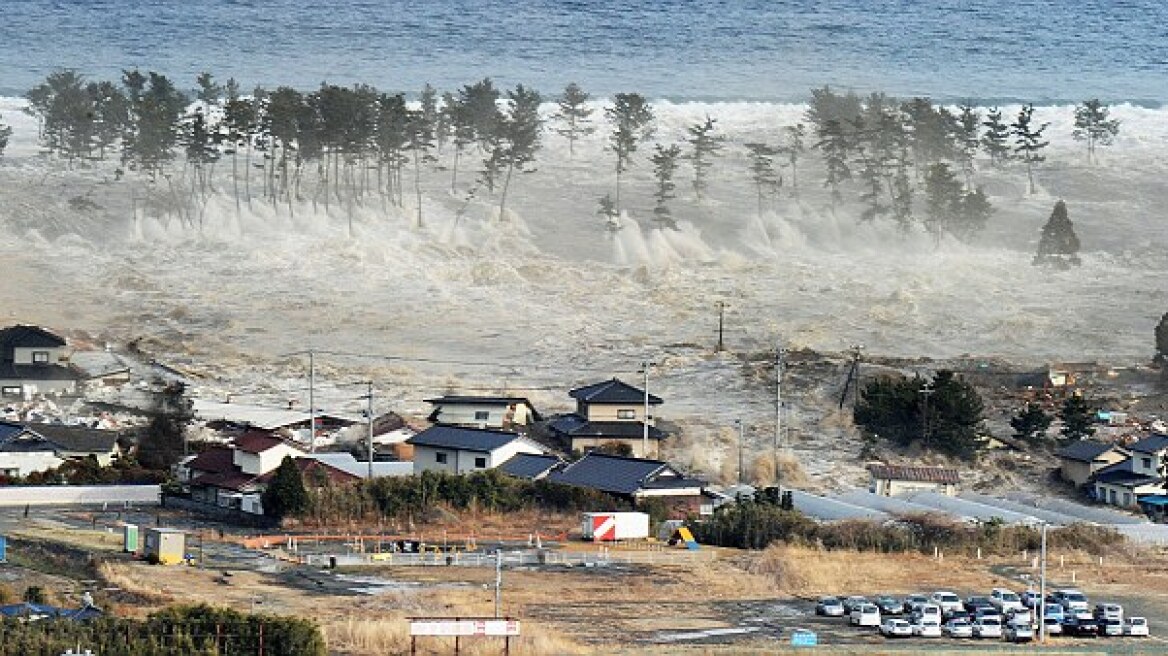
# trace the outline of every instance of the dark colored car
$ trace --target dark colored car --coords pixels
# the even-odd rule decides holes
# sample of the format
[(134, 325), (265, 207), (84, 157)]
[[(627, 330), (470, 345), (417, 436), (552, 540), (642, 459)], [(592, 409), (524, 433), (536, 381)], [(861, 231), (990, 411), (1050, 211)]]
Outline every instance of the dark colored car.
[(900, 615), (903, 611), (903, 601), (890, 596), (878, 596), (874, 602), (880, 610), (883, 615)]
[(946, 620), (955, 619), (959, 619), (968, 621), (972, 622), (973, 618), (969, 612), (964, 610), (960, 610), (956, 611), (952, 611), (945, 616)]
[(993, 606), (988, 596), (970, 596), (963, 603), (965, 610), (971, 615), (976, 615), (978, 608), (988, 607), (992, 608)]
[(1068, 616), (1063, 622), (1063, 635), (1079, 637), (1094, 637), (1098, 635), (1099, 631), (1099, 626), (1095, 620), (1090, 620), (1072, 616)]

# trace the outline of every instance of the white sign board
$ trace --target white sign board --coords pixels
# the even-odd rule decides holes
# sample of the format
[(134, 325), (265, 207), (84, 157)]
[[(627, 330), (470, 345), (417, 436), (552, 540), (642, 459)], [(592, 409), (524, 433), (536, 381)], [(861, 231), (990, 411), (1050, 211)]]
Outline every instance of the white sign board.
[(410, 636), (485, 636), (514, 637), (520, 635), (520, 624), (519, 620), (491, 619), (415, 619), (410, 621)]

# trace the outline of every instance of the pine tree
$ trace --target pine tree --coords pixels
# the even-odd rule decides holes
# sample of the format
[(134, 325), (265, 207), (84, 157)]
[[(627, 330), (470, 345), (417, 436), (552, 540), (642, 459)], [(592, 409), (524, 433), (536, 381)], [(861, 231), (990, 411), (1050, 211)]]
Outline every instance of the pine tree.
[(654, 154), (650, 158), (654, 168), (654, 175), (656, 182), (654, 217), (659, 226), (675, 229), (676, 225), (667, 203), (674, 198), (675, 183), (673, 177), (678, 165), (678, 161), (681, 152), (680, 147), (675, 144), (665, 148), (657, 143)]
[(914, 218), (912, 207), (914, 189), (908, 171), (907, 156), (898, 158), (892, 184), (893, 190), (891, 195), (892, 199), (891, 207), (892, 215), (902, 232), (906, 232), (911, 228)]
[(837, 119), (830, 119), (824, 123), (818, 134), (819, 140), (814, 146), (823, 152), (825, 167), (825, 179), (824, 186), (830, 188), (833, 206), (841, 200), (840, 185), (851, 178), (851, 171), (848, 165), (848, 156), (850, 151), (849, 138), (845, 134), (843, 125)]
[(693, 166), (694, 174), (693, 186), (697, 200), (700, 201), (708, 186), (708, 173), (712, 163), (712, 159), (720, 153), (725, 136), (714, 134), (716, 121), (707, 115), (704, 121), (691, 125), (686, 129), (689, 135), (688, 142), (691, 148), (689, 156)]
[(987, 112), (987, 120), (981, 124), (985, 129), (981, 139), (981, 146), (989, 157), (993, 166), (1000, 167), (1010, 159), (1010, 150), (1008, 145), (1009, 127), (1003, 122), (1001, 110), (995, 106)]
[(419, 95), (420, 126), (424, 126), (430, 135), (434, 145), (440, 148), (445, 142), (446, 136), (445, 124), (442, 120), (442, 114), (438, 106), (438, 94), (435, 88), (426, 83)]
[(930, 166), (925, 178), (925, 192), (928, 214), (925, 223), (927, 231), (938, 241), (945, 232), (951, 231), (960, 219), (959, 211), (962, 193), (961, 184), (947, 164), (939, 163)]
[(1059, 410), (1058, 416), (1063, 425), (1059, 432), (1063, 440), (1070, 441), (1080, 440), (1091, 437), (1096, 432), (1093, 426), (1095, 415), (1095, 410), (1081, 394), (1076, 393), (1068, 397), (1063, 403)]
[(1119, 120), (1109, 119), (1109, 108), (1098, 99), (1092, 99), (1083, 102), (1075, 108), (1073, 138), (1077, 140), (1085, 141), (1087, 146), (1088, 164), (1097, 163), (1096, 146), (1106, 146), (1112, 143), (1119, 130)]
[(775, 193), (782, 184), (782, 180), (777, 171), (774, 164), (774, 158), (778, 153), (777, 149), (764, 143), (753, 142), (744, 144), (748, 152), (749, 168), (752, 179), (756, 187), (758, 208), (758, 213), (761, 218), (764, 206), (764, 196), (767, 192)]
[(655, 117), (651, 107), (639, 93), (619, 93), (615, 95), (613, 105), (605, 109), (605, 116), (613, 126), (610, 135), (610, 148), (616, 156), (616, 194), (614, 200), (614, 207), (619, 215), (621, 205), (621, 175), (632, 165), (632, 157), (640, 144), (652, 136), (654, 129), (653, 122)]
[(281, 519), (291, 516), (297, 516), (305, 512), (309, 506), (309, 496), (304, 484), (302, 475), (291, 456), (285, 456), (261, 496), (264, 514), (277, 519)]
[(979, 130), (981, 123), (980, 114), (972, 106), (964, 105), (960, 107), (960, 113), (955, 122), (956, 158), (965, 178), (965, 187), (971, 187), (975, 169), (974, 160), (979, 147)]
[(498, 133), (494, 149), (490, 155), (505, 172), (499, 207), (501, 217), (504, 211), (507, 195), (514, 171), (527, 172), (530, 164), (534, 162), (536, 153), (540, 146), (540, 134), (542, 130), (542, 120), (539, 114), (541, 99), (540, 93), (519, 84), (513, 91), (509, 91), (507, 109), (500, 121), (497, 128)]
[(1023, 106), (1015, 122), (1010, 127), (1015, 140), (1014, 153), (1019, 156), (1025, 162), (1029, 184), (1029, 190), (1031, 194), (1035, 193), (1033, 170), (1034, 165), (1046, 159), (1040, 152), (1050, 143), (1042, 140), (1043, 133), (1050, 123), (1044, 123), (1036, 127), (1033, 123), (1033, 104)]
[(598, 205), (597, 214), (602, 217), (605, 222), (605, 227), (611, 232), (616, 232), (621, 228), (618, 210), (611, 194), (606, 194), (598, 199)]
[(1014, 431), (1014, 437), (1025, 442), (1041, 441), (1053, 420), (1039, 405), (1027, 403), (1009, 422)]
[(1033, 261), (1033, 265), (1047, 265), (1065, 269), (1073, 265), (1077, 266), (1081, 263), (1078, 254), (1080, 247), (1080, 243), (1068, 214), (1065, 201), (1059, 200), (1055, 205), (1051, 215), (1047, 222), (1043, 227), (1037, 251)]
[(562, 95), (556, 101), (559, 111), (552, 117), (561, 125), (555, 129), (556, 133), (568, 139), (570, 157), (574, 157), (574, 144), (581, 138), (595, 132), (596, 127), (592, 125), (590, 118), (594, 111), (587, 103), (591, 97), (587, 92), (583, 91), (577, 83), (571, 82), (566, 86)]
[(785, 137), (785, 143), (778, 148), (778, 152), (787, 156), (788, 162), (791, 168), (792, 188), (797, 188), (797, 166), (799, 160), (807, 148), (805, 140), (806, 136), (806, 127), (802, 124), (797, 124), (793, 126), (786, 126), (783, 130)]
[(954, 236), (963, 241), (967, 241), (983, 230), (994, 210), (982, 188), (978, 186), (971, 191), (963, 191), (958, 199), (956, 215), (957, 219), (950, 227), (950, 231)]
[(13, 132), (11, 127), (2, 121), (2, 116), (0, 116), (0, 157), (2, 157)]

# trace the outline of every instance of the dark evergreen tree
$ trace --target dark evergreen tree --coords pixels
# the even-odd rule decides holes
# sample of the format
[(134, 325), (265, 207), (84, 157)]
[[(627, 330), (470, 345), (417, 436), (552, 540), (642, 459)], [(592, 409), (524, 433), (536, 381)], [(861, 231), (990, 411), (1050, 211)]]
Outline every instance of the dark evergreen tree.
[(438, 94), (436, 89), (427, 83), (419, 94), (419, 113), (417, 117), (418, 122), (416, 127), (430, 136), (428, 141), (432, 147), (441, 147), (445, 142), (447, 136), (441, 112), (438, 105)]
[[(257, 112), (255, 104), (252, 100), (241, 96), (238, 83), (233, 79), (229, 79), (225, 87), (226, 95), (223, 110), (223, 141), (227, 146), (232, 157), (232, 184), (237, 213), (241, 211), (238, 169), (238, 153), (241, 148), (246, 148), (250, 158), (250, 140), (257, 128)], [(251, 200), (249, 195), (248, 199), (249, 205)]]
[(1168, 362), (1168, 313), (1165, 313), (1155, 328), (1155, 333), (1156, 361), (1162, 365)]
[(542, 122), (539, 112), (541, 97), (537, 91), (519, 85), (513, 90), (508, 92), (507, 108), (497, 127), (498, 132), (494, 148), (489, 157), (505, 172), (500, 197), (499, 210), (501, 217), (505, 210), (508, 191), (514, 172), (529, 172), (540, 145)]
[(87, 87), (87, 92), (90, 96), (95, 117), (95, 138), (99, 159), (104, 159), (107, 150), (112, 150), (122, 137), (129, 124), (129, 104), (125, 95), (112, 81), (91, 82)]
[(1010, 159), (1010, 149), (1008, 143), (1010, 132), (1009, 126), (1003, 122), (1001, 110), (995, 107), (988, 111), (986, 120), (981, 124), (985, 129), (981, 139), (981, 146), (989, 157), (993, 166), (1000, 167)]
[(1034, 165), (1045, 160), (1045, 156), (1041, 154), (1043, 149), (1050, 143), (1042, 140), (1043, 133), (1050, 123), (1044, 123), (1035, 127), (1033, 120), (1033, 104), (1023, 106), (1016, 120), (1010, 127), (1015, 142), (1014, 153), (1025, 162), (1029, 185), (1029, 191), (1032, 195), (1035, 191), (1033, 172)]
[(907, 156), (898, 158), (892, 183), (891, 206), (892, 215), (901, 231), (906, 232), (912, 227), (914, 216), (912, 207), (914, 190), (908, 171), (908, 165)]
[(954, 124), (954, 136), (956, 143), (955, 156), (964, 176), (965, 186), (969, 189), (973, 184), (973, 177), (975, 170), (975, 157), (979, 149), (979, 134), (981, 123), (981, 117), (978, 111), (971, 106), (963, 105), (960, 109), (960, 113)]
[(188, 100), (165, 75), (150, 71), (144, 78), (137, 70), (124, 73), (123, 80), (129, 97), (132, 128), (123, 140), (123, 157), (141, 173), (155, 179), (172, 159), (180, 134), (180, 123), (179, 118), (187, 107)]
[(222, 86), (215, 82), (212, 74), (208, 72), (201, 72), (196, 79), (198, 87), (196, 94), (196, 99), (208, 105), (218, 105), (221, 99), (224, 90)]
[(851, 135), (847, 131), (856, 119), (862, 115), (864, 110), (862, 101), (856, 93), (850, 92), (844, 95), (835, 94), (828, 85), (818, 89), (813, 89), (806, 114), (806, 120), (812, 125), (815, 134), (820, 135), (829, 128), (828, 124), (834, 121), (848, 150), (852, 148)]
[(443, 121), (447, 126), (453, 142), (454, 150), (452, 157), (451, 176), (451, 194), (456, 193), (458, 168), (461, 155), (470, 144), (474, 143), (474, 132), (467, 109), (460, 96), (448, 93), (443, 95)]
[(423, 203), (421, 187), (421, 165), (437, 160), (430, 152), (436, 147), (436, 132), (439, 128), (435, 117), (428, 116), (424, 103), (421, 110), (409, 113), (409, 121), (407, 128), (409, 141), (407, 146), (411, 152), (414, 166), (414, 182), (415, 200), (417, 211), (417, 227), (423, 227)]
[(1014, 431), (1014, 437), (1027, 443), (1042, 441), (1046, 434), (1047, 430), (1053, 421), (1053, 417), (1046, 413), (1039, 405), (1027, 403), (1009, 422)]
[(708, 186), (708, 173), (712, 163), (712, 159), (720, 153), (725, 136), (714, 134), (716, 120), (708, 116), (704, 120), (686, 128), (689, 135), (688, 142), (691, 149), (688, 157), (692, 163), (694, 174), (693, 186), (697, 200), (700, 201)]
[(10, 126), (3, 122), (1, 115), (0, 117), (0, 157), (2, 157), (11, 137), (13, 132)]
[(1080, 247), (1080, 243), (1068, 214), (1067, 208), (1064, 201), (1058, 200), (1049, 219), (1043, 227), (1041, 236), (1033, 264), (1038, 265), (1052, 266), (1065, 269), (1073, 265), (1077, 266), (1081, 263), (1078, 254)]
[(764, 198), (766, 194), (775, 194), (782, 184), (782, 179), (775, 167), (774, 158), (778, 153), (777, 149), (765, 143), (746, 143), (750, 171), (752, 180), (756, 188), (758, 208), (758, 213), (761, 218), (764, 207)]
[(938, 163), (929, 166), (925, 179), (925, 196), (928, 215), (925, 220), (925, 227), (935, 240), (940, 240), (941, 236), (952, 229), (959, 219), (959, 209), (962, 198), (962, 186), (947, 164)]
[(970, 191), (964, 191), (960, 196), (957, 206), (956, 216), (957, 220), (950, 227), (950, 231), (954, 236), (963, 241), (967, 241), (983, 230), (994, 210), (986, 195), (981, 187), (977, 187)]
[(676, 225), (671, 213), (668, 203), (675, 197), (674, 192), (676, 186), (673, 179), (681, 152), (680, 148), (677, 144), (667, 147), (657, 144), (655, 148), (655, 152), (650, 158), (656, 183), (655, 197), (654, 218), (660, 227), (675, 229)]
[(264, 514), (275, 519), (282, 519), (286, 517), (297, 517), (309, 509), (309, 496), (300, 470), (291, 456), (285, 456), (261, 496)]
[(824, 186), (830, 188), (833, 206), (843, 198), (839, 186), (844, 182), (851, 179), (851, 171), (848, 164), (848, 159), (850, 152), (849, 137), (845, 133), (843, 125), (837, 119), (828, 119), (818, 133), (819, 140), (815, 145), (823, 154), (825, 166), (825, 177)]
[(950, 371), (937, 371), (931, 382), (917, 376), (910, 378), (880, 377), (868, 382), (862, 389), (854, 413), (854, 421), (867, 436), (877, 436), (904, 445), (919, 441), (927, 448), (963, 457), (972, 456), (982, 443), (984, 404), (974, 388)]
[(157, 389), (151, 411), (151, 421), (139, 434), (138, 440), (137, 459), (145, 468), (165, 470), (179, 461), (185, 453), (185, 430), (193, 416), (191, 401), (185, 396), (185, 386), (180, 382), (166, 382), (157, 379), (154, 384)]
[(791, 168), (792, 188), (797, 188), (797, 181), (798, 161), (806, 150), (806, 127), (802, 124), (797, 124), (793, 126), (786, 126), (783, 130), (785, 141), (778, 149), (779, 153), (786, 155), (788, 163)]
[(1091, 437), (1095, 432), (1094, 426), (1096, 410), (1080, 393), (1074, 393), (1064, 401), (1059, 410), (1058, 417), (1062, 423), (1060, 434), (1063, 440), (1070, 441), (1085, 439)]
[(581, 138), (595, 132), (596, 127), (591, 124), (591, 116), (595, 110), (587, 105), (591, 97), (587, 92), (583, 91), (577, 83), (571, 82), (565, 88), (564, 92), (556, 101), (558, 110), (553, 117), (559, 125), (554, 131), (568, 140), (570, 157), (574, 157), (574, 144)]
[(1119, 120), (1109, 118), (1109, 108), (1098, 99), (1090, 99), (1075, 107), (1073, 137), (1077, 140), (1085, 141), (1087, 146), (1088, 164), (1098, 161), (1096, 153), (1097, 146), (1107, 146), (1111, 144), (1119, 131)]
[(616, 232), (621, 228), (620, 219), (620, 213), (610, 193), (606, 194), (598, 199), (598, 206), (597, 213), (604, 220), (606, 229), (612, 232)]
[(605, 115), (612, 126), (610, 137), (610, 148), (616, 156), (616, 194), (613, 201), (618, 216), (621, 208), (621, 176), (632, 164), (632, 157), (641, 143), (649, 139), (654, 131), (654, 114), (652, 108), (639, 93), (619, 93), (615, 95), (613, 105), (605, 109)]
[(29, 103), (29, 110), (39, 121), (41, 142), (52, 152), (65, 157), (71, 161), (88, 157), (95, 145), (96, 115), (91, 95), (87, 93), (84, 77), (73, 71), (52, 72), (44, 82), (31, 90), (25, 95)]
[(927, 172), (930, 165), (952, 157), (954, 150), (953, 136), (956, 130), (956, 120), (947, 109), (934, 107), (929, 98), (915, 98), (902, 104), (901, 110), (907, 127), (908, 142), (918, 172)]

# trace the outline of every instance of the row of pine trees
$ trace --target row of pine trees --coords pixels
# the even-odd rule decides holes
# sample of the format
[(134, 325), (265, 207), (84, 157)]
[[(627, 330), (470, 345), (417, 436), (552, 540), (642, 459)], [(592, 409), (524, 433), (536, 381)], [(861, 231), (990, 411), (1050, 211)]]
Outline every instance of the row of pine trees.
[[(199, 75), (193, 93), (184, 92), (163, 74), (130, 70), (118, 81), (91, 81), (73, 71), (57, 71), (27, 94), (28, 111), (38, 118), (40, 142), (46, 150), (70, 163), (118, 157), (120, 174), (133, 171), (170, 197), (170, 211), (194, 226), (207, 199), (215, 191), (216, 169), (230, 159), (230, 190), (237, 209), (260, 200), (293, 212), (299, 200), (326, 207), (378, 202), (405, 210), (407, 194), (413, 196), (413, 218), (422, 225), (422, 175), (448, 171), (450, 193), (470, 201), (492, 202), (504, 213), (516, 174), (533, 170), (547, 131), (566, 139), (569, 157), (575, 157), (578, 143), (604, 126), (614, 175), (612, 191), (598, 200), (599, 213), (609, 227), (619, 229), (625, 201), (622, 188), (631, 168), (648, 165), (651, 171), (652, 216), (659, 227), (674, 228), (679, 170), (688, 164), (695, 205), (708, 198), (714, 164), (726, 154), (726, 137), (710, 115), (688, 127), (679, 141), (658, 140), (655, 108), (638, 93), (616, 93), (598, 117), (593, 97), (573, 82), (554, 98), (554, 112), (546, 117), (540, 110), (545, 97), (528, 86), (502, 91), (488, 78), (443, 94), (427, 84), (412, 103), (401, 93), (385, 93), (365, 84), (347, 87), (325, 84), (310, 93), (284, 86), (244, 92), (234, 79), (221, 84), (209, 73)], [(775, 140), (746, 142), (739, 150), (762, 214), (786, 184), (796, 194), (800, 170), (810, 154), (835, 207), (847, 200), (860, 204), (859, 221), (889, 220), (905, 231), (919, 225), (933, 235), (968, 239), (982, 229), (994, 210), (975, 178), (979, 161), (995, 168), (1020, 163), (1033, 193), (1035, 167), (1045, 160), (1047, 123), (1037, 123), (1029, 103), (1009, 122), (996, 107), (983, 113), (968, 105), (953, 110), (919, 97), (904, 102), (877, 92), (864, 97), (823, 88), (813, 90), (804, 123), (775, 127)], [(1117, 136), (1119, 124), (1099, 100), (1089, 100), (1076, 107), (1074, 137), (1086, 143), (1089, 163)], [(12, 131), (0, 124), (0, 145)]]

